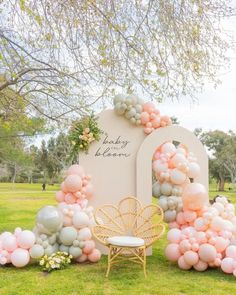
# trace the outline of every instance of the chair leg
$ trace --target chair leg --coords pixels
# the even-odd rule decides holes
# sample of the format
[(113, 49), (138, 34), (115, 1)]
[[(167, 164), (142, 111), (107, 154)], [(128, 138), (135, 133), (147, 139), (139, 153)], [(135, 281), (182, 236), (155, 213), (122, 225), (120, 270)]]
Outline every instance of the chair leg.
[(109, 275), (110, 270), (111, 266), (111, 260), (110, 262), (111, 258), (112, 247), (110, 245), (109, 249), (108, 258), (108, 264), (107, 268), (106, 277), (110, 276)]
[(147, 277), (146, 270), (146, 250), (144, 246), (143, 251), (143, 265), (144, 277), (146, 278)]

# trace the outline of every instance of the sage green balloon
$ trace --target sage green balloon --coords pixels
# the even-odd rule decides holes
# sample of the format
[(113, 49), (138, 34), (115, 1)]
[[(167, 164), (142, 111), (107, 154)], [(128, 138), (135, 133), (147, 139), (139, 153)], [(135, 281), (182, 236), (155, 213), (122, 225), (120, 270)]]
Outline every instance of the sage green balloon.
[(38, 211), (36, 219), (37, 227), (38, 231), (41, 233), (46, 234), (50, 234), (55, 233), (61, 229), (63, 222), (63, 218), (62, 214), (56, 207), (52, 206), (46, 206), (44, 207)]
[(77, 230), (73, 227), (65, 227), (61, 229), (60, 234), (60, 239), (63, 244), (67, 246), (71, 246), (73, 243), (73, 242), (77, 237)]
[(69, 249), (69, 254), (73, 256), (73, 258), (77, 258), (82, 255), (82, 250), (78, 247), (71, 246)]
[(59, 250), (62, 252), (70, 253), (69, 252), (69, 247), (62, 244), (62, 245), (59, 246)]
[(44, 255), (44, 249), (41, 245), (35, 244), (29, 251), (31, 258), (35, 259), (39, 259), (40, 258)]
[(45, 254), (46, 255), (50, 256), (51, 255), (55, 252), (53, 252), (53, 247), (51, 245), (47, 245), (49, 246), (44, 250)]
[(153, 197), (157, 198), (160, 197), (161, 193), (161, 187), (159, 182), (155, 182), (152, 187), (152, 193)]

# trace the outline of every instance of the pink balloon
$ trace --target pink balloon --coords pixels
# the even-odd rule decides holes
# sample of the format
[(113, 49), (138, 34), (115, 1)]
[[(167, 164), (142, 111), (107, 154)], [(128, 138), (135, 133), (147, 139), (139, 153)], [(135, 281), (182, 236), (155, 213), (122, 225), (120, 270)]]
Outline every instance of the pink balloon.
[(174, 243), (172, 243), (168, 245), (167, 246), (165, 250), (165, 256), (166, 256), (168, 260), (173, 261), (177, 261), (181, 255), (180, 251), (179, 250), (179, 245)]
[(199, 256), (201, 260), (208, 263), (213, 262), (216, 258), (217, 253), (215, 247), (207, 243), (205, 244), (200, 245), (199, 250)]
[(79, 191), (82, 187), (82, 181), (81, 177), (75, 174), (70, 174), (72, 175), (67, 176), (64, 182), (65, 183), (65, 187), (68, 191), (74, 193), (72, 192), (76, 192)]
[(222, 268), (223, 272), (227, 273), (231, 274), (229, 273), (233, 273), (234, 269), (234, 260), (232, 258), (228, 257), (226, 258), (224, 258), (221, 263), (221, 270)]
[(223, 238), (224, 237), (216, 237), (215, 240), (215, 245), (214, 245), (218, 253), (219, 252), (223, 252), (229, 244), (229, 241), (228, 240)]
[(185, 261), (187, 264), (192, 266), (196, 264), (197, 264), (198, 260), (199, 262), (199, 257), (197, 253), (193, 251), (189, 250), (191, 251), (186, 251), (183, 256)]
[(149, 122), (150, 118), (148, 113), (146, 112), (142, 112), (141, 115), (141, 123), (144, 125)]
[(161, 152), (165, 154), (168, 154), (166, 153), (170, 154), (170, 156), (174, 155), (176, 151), (176, 148), (174, 144), (170, 142), (168, 142), (164, 143), (161, 147)]
[(145, 103), (143, 105), (143, 111), (148, 113), (152, 113), (155, 108), (155, 105), (153, 103), (149, 102)]
[(180, 241), (181, 234), (181, 230), (174, 228), (170, 230), (167, 235), (167, 238), (170, 243), (174, 243), (178, 244)]
[(195, 211), (186, 210), (185, 212), (184, 210), (184, 217), (187, 222), (191, 222), (195, 220), (197, 217), (197, 215)]
[(187, 164), (187, 160), (185, 156), (185, 155), (178, 153), (174, 155), (171, 159), (171, 164), (174, 165), (172, 166), (177, 168), (179, 164)]
[(183, 254), (188, 251), (191, 250), (191, 245), (189, 241), (187, 240), (182, 240), (179, 245), (180, 252)]
[(85, 245), (83, 249), (83, 253), (87, 255), (91, 253), (95, 247), (95, 242), (92, 240), (87, 240), (86, 242), (85, 240)]
[(199, 244), (203, 244), (207, 242), (206, 234), (203, 232), (197, 232), (195, 235), (195, 237), (197, 241)]
[(90, 183), (86, 185), (85, 190), (85, 194), (88, 199), (92, 197), (93, 197), (94, 193), (94, 188), (92, 184), (93, 183)]
[(97, 249), (93, 249), (93, 251), (88, 255), (88, 259), (89, 261), (94, 263), (100, 260), (101, 256), (101, 252)]
[(184, 269), (182, 270), (187, 270), (191, 269), (192, 266), (186, 263), (184, 259), (184, 256), (181, 256), (178, 260), (178, 264), (179, 268)]
[(194, 243), (191, 245), (191, 249), (196, 252), (199, 250), (199, 244), (198, 243)]
[(194, 226), (197, 231), (205, 231), (208, 227), (205, 223), (203, 218), (201, 217), (197, 218), (194, 222)]
[(152, 128), (150, 128), (146, 127), (145, 129), (144, 127), (144, 133), (148, 135), (149, 134), (152, 132)]
[(65, 202), (68, 204), (72, 204), (76, 203), (77, 200), (75, 196), (71, 193), (67, 193), (65, 196)]
[(193, 266), (195, 270), (200, 271), (204, 271), (208, 268), (208, 264), (206, 262), (199, 260), (198, 263)]
[(182, 225), (186, 223), (186, 220), (185, 220), (183, 212), (179, 212), (177, 215), (176, 221), (181, 225)]
[(68, 169), (67, 172), (67, 176), (69, 175), (73, 175), (75, 174), (81, 176), (79, 177), (83, 177), (85, 174), (83, 167), (77, 164), (73, 164), (75, 165), (71, 165)]
[(227, 247), (226, 250), (226, 256), (234, 259), (235, 261), (236, 259), (236, 247), (235, 245), (231, 245)]
[(88, 256), (87, 255), (83, 253), (83, 254), (76, 259), (77, 262), (81, 263), (85, 262), (88, 258)]
[(17, 241), (15, 236), (13, 235), (9, 235), (9, 236), (5, 238), (2, 242), (2, 247), (6, 250), (10, 252), (14, 251), (17, 247)]
[(73, 225), (72, 218), (68, 216), (65, 216), (64, 214), (63, 221), (63, 225), (64, 227), (71, 226)]
[(15, 250), (14, 250), (11, 255), (11, 260), (12, 264), (16, 267), (22, 267), (26, 266), (29, 262), (30, 260), (30, 256), (28, 251), (24, 249), (19, 248)]
[(60, 191), (56, 192), (56, 201), (59, 202), (63, 202), (64, 200), (65, 195), (63, 191)]
[(34, 244), (36, 240), (35, 234), (31, 231), (27, 230), (25, 230), (21, 232), (17, 238), (17, 242), (19, 246), (20, 247), (24, 249), (30, 249)]
[(184, 210), (200, 210), (203, 206), (208, 204), (208, 196), (207, 192), (205, 188), (202, 184), (198, 183), (191, 183), (186, 185), (183, 191), (182, 196)]
[(65, 185), (65, 184), (64, 180), (61, 184), (61, 186), (60, 186), (62, 191), (65, 193), (68, 193), (68, 191)]

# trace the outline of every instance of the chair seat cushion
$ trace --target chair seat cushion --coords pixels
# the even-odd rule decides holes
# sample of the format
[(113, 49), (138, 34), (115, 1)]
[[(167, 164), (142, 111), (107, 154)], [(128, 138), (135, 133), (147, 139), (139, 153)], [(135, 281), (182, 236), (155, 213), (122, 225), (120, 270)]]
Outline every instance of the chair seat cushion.
[(144, 246), (145, 243), (143, 239), (137, 237), (129, 236), (113, 236), (115, 237), (111, 237), (107, 238), (107, 242), (112, 245), (116, 246), (127, 247), (139, 247)]

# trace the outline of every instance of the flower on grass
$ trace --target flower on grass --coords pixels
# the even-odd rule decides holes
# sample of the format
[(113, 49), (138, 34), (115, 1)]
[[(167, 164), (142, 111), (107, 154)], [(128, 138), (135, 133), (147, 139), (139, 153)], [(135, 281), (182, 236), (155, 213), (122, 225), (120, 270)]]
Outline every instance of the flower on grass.
[(49, 272), (53, 270), (59, 269), (63, 269), (64, 268), (71, 263), (72, 256), (65, 252), (57, 252), (55, 253), (54, 253), (50, 256), (49, 257), (46, 255), (41, 258), (39, 262), (39, 264), (42, 268), (44, 272), (45, 271)]

